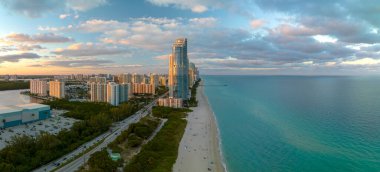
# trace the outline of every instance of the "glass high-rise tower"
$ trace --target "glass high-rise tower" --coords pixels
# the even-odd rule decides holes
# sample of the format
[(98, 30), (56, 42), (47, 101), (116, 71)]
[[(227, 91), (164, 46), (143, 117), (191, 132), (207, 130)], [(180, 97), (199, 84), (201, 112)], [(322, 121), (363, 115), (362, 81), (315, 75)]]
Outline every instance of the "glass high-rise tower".
[(178, 98), (182, 98), (183, 100), (187, 100), (189, 96), (189, 79), (188, 75), (189, 67), (189, 60), (187, 54), (187, 39), (185, 38), (179, 38), (173, 43), (172, 50), (172, 54), (170, 55), (169, 66), (169, 97)]

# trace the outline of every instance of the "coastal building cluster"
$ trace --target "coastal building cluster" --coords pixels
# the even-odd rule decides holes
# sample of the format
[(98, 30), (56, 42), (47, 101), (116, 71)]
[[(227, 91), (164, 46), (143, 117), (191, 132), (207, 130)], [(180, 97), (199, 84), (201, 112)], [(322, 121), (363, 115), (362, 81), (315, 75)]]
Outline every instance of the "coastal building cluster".
[(179, 108), (183, 106), (183, 102), (188, 100), (190, 97), (190, 89), (199, 78), (199, 72), (194, 63), (189, 62), (187, 50), (187, 38), (180, 38), (176, 39), (172, 46), (172, 52), (169, 56), (169, 74), (168, 78), (169, 96), (168, 98), (161, 98), (157, 101), (159, 106), (163, 106)]
[(102, 102), (106, 102), (116, 106), (135, 96), (156, 96), (158, 87), (169, 88), (169, 95), (165, 98), (161, 98), (157, 101), (159, 106), (178, 107), (183, 107), (190, 98), (190, 89), (199, 78), (199, 72), (195, 64), (189, 61), (187, 49), (187, 38), (180, 38), (175, 40), (172, 46), (172, 52), (169, 57), (168, 75), (149, 73), (151, 74), (124, 73), (115, 75), (109, 74), (96, 74), (90, 75), (82, 74), (58, 75), (53, 77), (34, 79), (30, 80), (30, 94), (36, 96), (48, 99), (51, 98), (61, 99), (65, 98), (71, 101), (81, 101)]
[(149, 75), (133, 73), (135, 74), (125, 73), (123, 74), (114, 75), (108, 74), (90, 75), (76, 74), (78, 75), (54, 76), (54, 79), (46, 78), (36, 79), (30, 80), (30, 93), (36, 96), (61, 99), (66, 98), (73, 100), (99, 102), (107, 102), (115, 106), (116, 106), (134, 96), (152, 96), (156, 95), (156, 88), (160, 86), (167, 87), (167, 75), (149, 74)]

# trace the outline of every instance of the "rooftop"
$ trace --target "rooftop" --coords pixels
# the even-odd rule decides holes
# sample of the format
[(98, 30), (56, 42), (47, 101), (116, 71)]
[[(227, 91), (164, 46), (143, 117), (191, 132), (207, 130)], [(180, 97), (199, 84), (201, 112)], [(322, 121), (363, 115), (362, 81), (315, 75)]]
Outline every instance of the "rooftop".
[(19, 112), (23, 110), (20, 108), (18, 108), (14, 106), (0, 106), (0, 114), (11, 113), (15, 112)]
[(26, 109), (34, 109), (39, 108), (48, 107), (50, 106), (42, 104), (34, 103), (30, 103), (28, 104), (24, 104), (16, 105), (16, 106)]
[(30, 103), (28, 104), (23, 104), (12, 106), (0, 106), (0, 114), (4, 114), (8, 113), (19, 112), (23, 110), (24, 109), (28, 109), (28, 110), (32, 109), (43, 108), (49, 108), (49, 106), (47, 105), (40, 104), (34, 103)]

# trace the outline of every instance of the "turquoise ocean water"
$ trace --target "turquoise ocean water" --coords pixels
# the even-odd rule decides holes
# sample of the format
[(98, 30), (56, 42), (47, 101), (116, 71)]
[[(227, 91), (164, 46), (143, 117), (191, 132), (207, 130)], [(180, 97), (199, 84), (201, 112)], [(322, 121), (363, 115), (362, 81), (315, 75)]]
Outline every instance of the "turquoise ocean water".
[(226, 165), (229, 172), (267, 171), (289, 171), (293, 172), (304, 171), (311, 172), (338, 171), (347, 172), (352, 171), (365, 172), (380, 171), (380, 77), (312, 77), (290, 76), (204, 76), (206, 94), (216, 116), (221, 136), (222, 150)]

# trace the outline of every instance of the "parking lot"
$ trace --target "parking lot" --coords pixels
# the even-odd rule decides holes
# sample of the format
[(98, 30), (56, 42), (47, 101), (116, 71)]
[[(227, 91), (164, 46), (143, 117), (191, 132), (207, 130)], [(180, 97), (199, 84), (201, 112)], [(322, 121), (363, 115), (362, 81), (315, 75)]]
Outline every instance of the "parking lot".
[(63, 117), (62, 114), (66, 112), (63, 110), (53, 110), (51, 111), (52, 117), (50, 118), (45, 120), (37, 121), (32, 123), (24, 124), (18, 126), (2, 129), (0, 129), (0, 149), (3, 149), (9, 142), (13, 136), (17, 136), (26, 135), (30, 136), (35, 137), (41, 132), (47, 132), (53, 134), (57, 134), (63, 129), (70, 129), (74, 122), (78, 121), (78, 120), (71, 118)]

